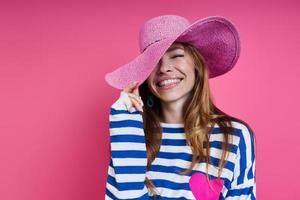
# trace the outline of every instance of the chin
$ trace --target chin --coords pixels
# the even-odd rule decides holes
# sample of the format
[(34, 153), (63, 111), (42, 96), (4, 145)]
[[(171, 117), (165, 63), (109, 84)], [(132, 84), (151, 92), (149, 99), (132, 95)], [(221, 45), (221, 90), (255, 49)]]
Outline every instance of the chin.
[(176, 94), (172, 93), (174, 94), (167, 94), (161, 95), (159, 96), (160, 100), (164, 101), (165, 102), (173, 102), (178, 100), (182, 98), (184, 95), (179, 95), (178, 93)]

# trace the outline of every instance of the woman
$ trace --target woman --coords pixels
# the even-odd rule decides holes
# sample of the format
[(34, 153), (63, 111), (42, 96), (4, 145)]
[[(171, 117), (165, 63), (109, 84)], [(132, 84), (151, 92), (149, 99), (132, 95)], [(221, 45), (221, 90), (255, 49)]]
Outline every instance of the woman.
[[(221, 75), (229, 71), (235, 64), (239, 55), (239, 39), (236, 29), (229, 21), (221, 17), (210, 17), (199, 20), (191, 24), (183, 17), (172, 15), (164, 15), (152, 19), (146, 22), (140, 32), (141, 55), (133, 61), (106, 76), (107, 82), (114, 87), (123, 89), (119, 98), (111, 107), (110, 119), (111, 157), (106, 187), (106, 199), (220, 199), (256, 199), (255, 158), (254, 136), (252, 130), (246, 123), (223, 112), (214, 105), (209, 88), (209, 78)], [(139, 80), (142, 84), (135, 83), (125, 84), (132, 80)], [(135, 76), (133, 69), (140, 71)]]

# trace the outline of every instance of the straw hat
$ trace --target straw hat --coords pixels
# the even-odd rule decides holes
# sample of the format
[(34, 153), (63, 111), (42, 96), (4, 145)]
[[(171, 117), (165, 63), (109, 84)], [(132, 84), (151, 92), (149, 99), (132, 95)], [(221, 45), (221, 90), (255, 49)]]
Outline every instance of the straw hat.
[(169, 47), (175, 42), (180, 42), (189, 43), (198, 49), (199, 53), (203, 56), (209, 72), (209, 78), (211, 78), (222, 75), (232, 69), (238, 60), (240, 53), (240, 41), (238, 32), (234, 25), (226, 18), (219, 16), (211, 16), (197, 20), (193, 23), (191, 23), (184, 17), (176, 15), (162, 15), (153, 18), (145, 22), (140, 29), (139, 40), (140, 54), (128, 63), (121, 66), (113, 71), (106, 74), (105, 79), (109, 85), (118, 89), (122, 89), (130, 83), (138, 80), (140, 85), (145, 81)]

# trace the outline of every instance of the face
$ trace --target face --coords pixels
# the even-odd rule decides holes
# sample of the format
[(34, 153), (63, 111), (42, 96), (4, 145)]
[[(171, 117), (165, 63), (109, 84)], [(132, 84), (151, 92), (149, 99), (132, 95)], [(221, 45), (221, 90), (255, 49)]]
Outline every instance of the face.
[(160, 60), (160, 61), (154, 69), (149, 76), (147, 80), (148, 85), (151, 92), (162, 101), (169, 102), (187, 99), (195, 83), (195, 67), (193, 59), (184, 49), (183, 45), (179, 43), (173, 43), (167, 51)]

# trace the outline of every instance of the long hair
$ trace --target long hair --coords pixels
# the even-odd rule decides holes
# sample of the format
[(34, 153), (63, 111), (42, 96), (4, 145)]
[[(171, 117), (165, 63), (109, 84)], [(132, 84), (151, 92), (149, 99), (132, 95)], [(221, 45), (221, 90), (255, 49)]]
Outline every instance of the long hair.
[[(241, 122), (247, 124), (243, 121), (233, 117), (223, 112), (214, 105), (209, 86), (209, 74), (203, 57), (193, 45), (186, 43), (182, 43), (186, 52), (193, 57), (195, 68), (195, 84), (186, 102), (185, 101), (183, 112), (184, 128), (186, 136), (186, 142), (190, 145), (192, 152), (192, 160), (190, 166), (179, 174), (187, 174), (191, 172), (196, 164), (202, 162), (206, 162), (206, 174), (209, 179), (208, 172), (210, 161), (210, 147), (209, 143), (210, 133), (216, 123), (219, 126), (223, 135), (222, 149), (222, 153), (219, 165), (218, 178), (220, 176), (226, 162), (230, 149), (231, 132), (232, 124), (232, 120)], [(162, 128), (160, 125), (160, 120), (162, 115), (162, 111), (160, 101), (157, 97), (150, 92), (147, 81), (144, 81), (139, 88), (139, 92), (144, 103), (143, 119), (144, 123), (145, 138), (147, 153), (147, 170), (150, 170), (151, 164), (159, 151), (162, 137)], [(146, 177), (145, 184), (153, 194), (157, 194), (157, 191), (153, 182)], [(149, 95), (153, 95), (154, 103), (153, 107), (149, 108), (146, 103)]]

